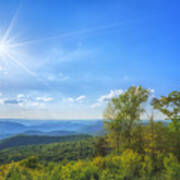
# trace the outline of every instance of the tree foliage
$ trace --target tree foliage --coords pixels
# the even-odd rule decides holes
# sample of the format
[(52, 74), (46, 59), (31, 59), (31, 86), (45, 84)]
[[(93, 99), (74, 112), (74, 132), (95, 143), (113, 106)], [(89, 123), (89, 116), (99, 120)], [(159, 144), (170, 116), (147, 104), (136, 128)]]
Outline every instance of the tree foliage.
[(64, 142), (45, 145), (27, 146), (16, 148), (6, 149), (0, 152), (0, 159), (1, 163), (0, 170), (0, 180), (56, 180), (158, 180), (180, 180), (180, 139), (178, 119), (179, 117), (179, 92), (176, 91), (169, 94), (168, 97), (162, 97), (159, 99), (154, 99), (152, 103), (154, 108), (165, 114), (167, 118), (171, 120), (170, 126), (167, 126), (161, 122), (155, 122), (153, 116), (149, 116), (149, 123), (145, 124), (139, 122), (141, 114), (146, 109), (142, 106), (148, 100), (149, 91), (141, 87), (132, 86), (117, 98), (113, 98), (109, 103), (104, 114), (105, 118), (104, 122), (107, 129), (106, 135), (99, 137), (95, 137), (82, 140), (80, 139), (73, 142)]
[(180, 131), (180, 91), (172, 91), (167, 97), (163, 96), (159, 99), (155, 98), (153, 99), (152, 104), (154, 107), (154, 109), (158, 109), (159, 110), (165, 115), (167, 120), (171, 120), (171, 122), (170, 126), (173, 131)]
[(115, 148), (117, 153), (121, 152), (120, 151), (120, 145), (121, 141), (128, 141), (129, 146), (132, 135), (132, 128), (137, 124), (140, 119), (140, 115), (144, 112), (144, 107), (141, 105), (147, 101), (149, 94), (149, 90), (144, 88), (140, 86), (136, 87), (137, 86), (132, 86), (126, 91), (117, 98), (113, 98), (108, 104), (106, 110), (105, 108), (104, 117), (104, 121), (105, 127), (108, 131), (109, 135), (109, 139), (112, 146), (113, 147)]

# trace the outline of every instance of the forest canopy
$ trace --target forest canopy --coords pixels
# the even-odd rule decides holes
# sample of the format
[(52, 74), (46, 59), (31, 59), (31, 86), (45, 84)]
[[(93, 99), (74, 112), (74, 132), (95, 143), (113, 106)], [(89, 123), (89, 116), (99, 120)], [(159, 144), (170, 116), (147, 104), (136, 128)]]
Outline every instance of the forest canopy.
[[(22, 147), (18, 148), (6, 149), (0, 152), (1, 158), (0, 175), (1, 179), (16, 179), (21, 180), (25, 179), (70, 180), (133, 180), (139, 179), (146, 180), (180, 180), (180, 91), (173, 91), (167, 96), (162, 96), (159, 98), (149, 98), (150, 94), (149, 90), (140, 86), (131, 86), (128, 90), (109, 101), (103, 115), (104, 117), (104, 127), (106, 133), (102, 136), (89, 138), (84, 140), (79, 140), (71, 142), (67, 142), (44, 145)], [(141, 115), (146, 112), (146, 105), (152, 106), (152, 110), (161, 112), (170, 122), (167, 127), (161, 122), (154, 120), (154, 113), (149, 115), (148, 124), (140, 123)]]

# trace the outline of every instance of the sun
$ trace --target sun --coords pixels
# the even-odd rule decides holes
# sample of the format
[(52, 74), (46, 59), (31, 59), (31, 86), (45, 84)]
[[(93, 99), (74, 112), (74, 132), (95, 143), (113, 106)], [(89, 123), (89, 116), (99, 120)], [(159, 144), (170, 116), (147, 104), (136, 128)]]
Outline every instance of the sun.
[(4, 56), (8, 53), (9, 49), (8, 44), (4, 42), (0, 42), (0, 56)]
[[(24, 50), (23, 48), (28, 45), (33, 44), (37, 42), (46, 40), (50, 39), (54, 39), (54, 37), (41, 39), (39, 40), (30, 40), (22, 41), (18, 38), (18, 34), (14, 33), (12, 33), (15, 25), (19, 9), (19, 7), (16, 11), (9, 24), (6, 28), (2, 28), (6, 30), (2, 32), (0, 32), (0, 63), (2, 62), (7, 68), (12, 65), (15, 65), (20, 68), (25, 72), (31, 76), (37, 81), (43, 84), (45, 87), (50, 88), (51, 88), (47, 82), (38, 75), (39, 74), (35, 72), (30, 69), (27, 65), (23, 63), (25, 59), (30, 59), (28, 55)], [(17, 69), (13, 70), (16, 71), (16, 70)], [(18, 72), (20, 71), (18, 70), (17, 70)]]
[[(30, 70), (27, 66), (22, 63), (18, 56), (24, 55), (22, 54), (24, 53), (16, 48), (16, 44), (18, 44), (17, 42), (13, 41), (14, 39), (13, 37), (9, 37), (9, 35), (10, 31), (8, 29), (5, 34), (2, 37), (2, 39), (0, 39), (0, 61), (7, 61), (12, 63), (16, 65), (22, 69), (27, 73), (34, 77), (36, 77), (35, 73)], [(20, 44), (22, 44), (21, 42)], [(8, 64), (9, 66), (9, 63)]]

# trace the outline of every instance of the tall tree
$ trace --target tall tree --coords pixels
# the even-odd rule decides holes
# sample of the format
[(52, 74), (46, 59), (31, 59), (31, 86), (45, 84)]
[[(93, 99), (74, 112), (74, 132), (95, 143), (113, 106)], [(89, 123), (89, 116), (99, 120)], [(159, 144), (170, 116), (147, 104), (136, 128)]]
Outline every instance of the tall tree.
[(170, 127), (172, 131), (179, 131), (180, 133), (180, 91), (172, 91), (167, 97), (163, 96), (159, 99), (155, 98), (153, 99), (152, 104), (154, 108), (159, 110), (165, 115), (167, 120), (171, 120)]
[(103, 115), (104, 117), (104, 121), (105, 127), (108, 131), (109, 137), (109, 139), (112, 145), (115, 149), (118, 154), (120, 151), (120, 145), (121, 141), (125, 141), (126, 138), (129, 145), (130, 144), (133, 126), (137, 124), (137, 123), (140, 119), (140, 115), (144, 112), (144, 107), (141, 105), (146, 102), (149, 96), (149, 90), (144, 88), (140, 86), (136, 87), (137, 86), (131, 86), (130, 88), (118, 97), (117, 98), (113, 98), (108, 104), (105, 110)]
[(108, 142), (106, 141), (105, 137), (101, 136), (103, 137), (99, 137), (96, 141), (95, 146), (95, 155), (98, 156), (106, 156), (109, 152), (110, 150), (108, 146)]
[(172, 91), (167, 97), (163, 96), (160, 98), (159, 99), (155, 98), (153, 99), (152, 104), (154, 108), (155, 109), (159, 110), (165, 115), (167, 120), (171, 120), (171, 124), (170, 122), (169, 127), (171, 134), (171, 147), (173, 147), (173, 151), (174, 153), (180, 161), (180, 91)]

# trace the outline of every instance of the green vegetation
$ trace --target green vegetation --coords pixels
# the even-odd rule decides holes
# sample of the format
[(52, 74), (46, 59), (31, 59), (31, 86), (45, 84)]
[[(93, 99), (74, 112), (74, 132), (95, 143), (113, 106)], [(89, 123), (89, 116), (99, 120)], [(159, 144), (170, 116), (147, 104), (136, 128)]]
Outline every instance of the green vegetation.
[(122, 95), (118, 97), (120, 98), (113, 98), (111, 102), (109, 102), (107, 107), (104, 113), (105, 122), (105, 126), (108, 131), (108, 139), (114, 150), (118, 153), (120, 153), (120, 149), (122, 148), (122, 141), (126, 148), (131, 144), (133, 129), (137, 124), (140, 118), (141, 113), (144, 112), (144, 108), (141, 105), (142, 103), (147, 101), (148, 97), (149, 91), (141, 87), (137, 87), (133, 86), (135, 87), (131, 87)]
[[(76, 160), (80, 159), (91, 158), (94, 156), (95, 152), (94, 147), (95, 141), (96, 140), (88, 136), (80, 135), (82, 136), (74, 136), (76, 137), (76, 141), (75, 142), (75, 137), (73, 140), (67, 137), (63, 138), (70, 142), (68, 142), (54, 143), (42, 145), (32, 145), (13, 148), (5, 149), (1, 151), (0, 152), (0, 164), (3, 164), (8, 163), (12, 161), (18, 161), (30, 156), (35, 156), (37, 157), (39, 162), (46, 163), (51, 161), (54, 162), (58, 162), (64, 160)], [(63, 137), (58, 137), (61, 138)]]
[(144, 104), (149, 102), (149, 90), (141, 87), (132, 86), (117, 98), (112, 99), (107, 106), (104, 113), (104, 121), (106, 132), (105, 136), (94, 138), (90, 138), (83, 140), (79, 140), (72, 142), (67, 142), (33, 146), (26, 146), (17, 148), (7, 149), (0, 151), (1, 164), (0, 169), (0, 179), (15, 180), (37, 180), (41, 179), (50, 180), (140, 180), (180, 180), (180, 134), (180, 91), (175, 91), (169, 94), (168, 97), (154, 98), (151, 102), (152, 108), (157, 110), (164, 114), (168, 120), (171, 120), (168, 126), (164, 126), (163, 123), (154, 121), (153, 112), (149, 117), (149, 124), (143, 124), (139, 122), (141, 116), (145, 111)]
[(78, 135), (60, 136), (48, 136), (30, 135), (18, 135), (16, 136), (2, 140), (0, 142), (0, 150), (2, 150), (6, 148), (22, 146), (32, 145), (47, 144), (55, 142), (65, 142), (81, 140), (86, 139), (92, 137), (89, 135)]

